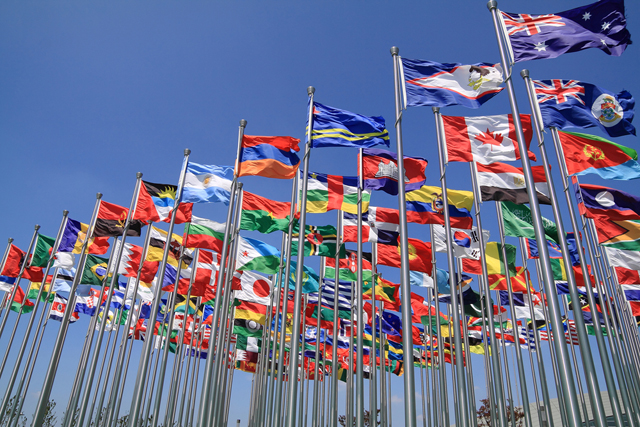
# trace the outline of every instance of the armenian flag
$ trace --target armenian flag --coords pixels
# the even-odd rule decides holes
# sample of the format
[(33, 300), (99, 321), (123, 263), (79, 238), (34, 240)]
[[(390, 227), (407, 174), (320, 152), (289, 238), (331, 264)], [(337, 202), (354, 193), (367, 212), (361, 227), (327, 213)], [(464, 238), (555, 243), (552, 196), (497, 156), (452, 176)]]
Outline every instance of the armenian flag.
[(294, 177), (299, 166), (300, 160), (298, 156), (294, 153), (300, 150), (298, 146), (299, 139), (286, 136), (254, 136), (244, 135), (242, 141), (236, 174), (238, 177), (243, 176), (260, 176), (279, 179), (290, 179)]

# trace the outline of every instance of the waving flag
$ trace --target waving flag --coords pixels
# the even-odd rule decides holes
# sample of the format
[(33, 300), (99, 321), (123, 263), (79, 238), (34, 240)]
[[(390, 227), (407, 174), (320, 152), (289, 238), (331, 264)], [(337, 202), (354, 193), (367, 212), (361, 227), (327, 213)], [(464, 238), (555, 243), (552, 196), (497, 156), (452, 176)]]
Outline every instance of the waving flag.
[[(444, 202), (441, 188), (434, 186), (424, 186), (419, 189), (406, 193), (407, 221), (422, 224), (444, 224)], [(473, 219), (470, 212), (473, 206), (473, 193), (468, 191), (452, 190), (448, 189), (447, 193), (450, 219), (452, 227), (470, 229), (473, 224)]]
[[(68, 218), (63, 232), (58, 250), (60, 252), (70, 252), (74, 254), (80, 254), (90, 225)], [(108, 251), (109, 246), (108, 237), (92, 237), (87, 246), (87, 252), (91, 254), (102, 255)]]
[(385, 127), (385, 119), (379, 116), (369, 117), (338, 109), (314, 102), (313, 115), (313, 125), (311, 143), (311, 148), (330, 147), (345, 147), (366, 148), (378, 145), (390, 145), (388, 133)]
[(640, 220), (632, 220), (614, 221), (604, 217), (597, 215), (593, 217), (599, 243), (602, 246), (631, 251), (640, 251)]
[[(58, 321), (62, 321), (67, 304), (68, 300), (62, 296), (56, 295), (53, 303), (50, 310), (49, 315), (50, 319)], [(72, 323), (76, 322), (79, 318), (78, 313), (74, 311), (69, 319), (69, 322)]]
[[(441, 225), (431, 225), (434, 235), (433, 245), (437, 252), (446, 252), (447, 248), (446, 243), (448, 233), (451, 237), (451, 243), (453, 251), (455, 257), (459, 258), (480, 259), (480, 244), (479, 233), (477, 227), (470, 229), (463, 229), (451, 228), (449, 233), (445, 232), (445, 227)], [(490, 234), (489, 230), (483, 230), (483, 240), (486, 244), (490, 238)]]
[(269, 305), (272, 286), (272, 282), (265, 277), (250, 271), (244, 271), (240, 279), (240, 283), (241, 289), (236, 291), (235, 298), (245, 301), (252, 302), (264, 305)]
[[(432, 259), (431, 244), (417, 239), (409, 238), (408, 241), (409, 263), (409, 269), (415, 271), (431, 274), (432, 270)], [(377, 249), (377, 264), (401, 268), (400, 246), (396, 247), (388, 245), (379, 245)]]
[(402, 58), (402, 69), (404, 85), (404, 102), (406, 106), (425, 106), (442, 107), (454, 105), (461, 105), (468, 108), (478, 108), (502, 90), (500, 86), (503, 82), (502, 70), (499, 64), (482, 63), (470, 65), (464, 65), (456, 63), (443, 64), (424, 60), (413, 60)]
[(637, 161), (638, 156), (636, 150), (607, 140), (597, 136), (579, 133), (559, 132), (560, 140), (563, 149), (565, 161), (569, 175), (577, 175), (596, 174), (605, 179), (627, 180), (640, 178), (640, 166)]
[[(576, 244), (575, 237), (573, 232), (567, 232), (566, 237), (567, 244), (570, 254), (571, 261), (573, 266), (580, 265), (579, 255)], [(560, 245), (555, 242), (546, 239), (548, 252), (550, 258), (557, 258), (555, 259), (563, 258)], [(527, 239), (528, 259), (539, 259), (539, 254), (537, 240), (535, 239)]]
[(280, 263), (280, 252), (274, 247), (258, 240), (249, 238), (239, 237), (239, 241), (236, 262), (236, 270), (253, 270), (268, 274), (272, 274), (278, 271)]
[[(304, 251), (305, 256), (320, 256), (335, 257), (336, 253), (337, 237), (336, 228), (330, 225), (324, 226), (316, 226), (306, 225), (305, 230), (305, 238), (303, 239)], [(298, 240), (300, 231), (298, 223), (293, 229), (291, 247), (292, 254), (297, 254), (298, 248)], [(341, 244), (341, 257), (344, 257), (344, 246)]]
[(632, 270), (640, 270), (640, 251), (630, 251), (617, 249), (609, 247), (606, 247), (605, 250), (609, 259), (611, 266), (624, 268)]
[[(143, 248), (139, 246), (129, 243), (125, 243), (120, 261), (118, 264), (118, 269), (117, 273), (127, 277), (136, 277), (142, 258)], [(122, 244), (120, 240), (116, 240), (113, 250), (116, 254), (118, 253), (121, 245)], [(115, 269), (115, 262), (110, 267), (109, 274), (113, 274)]]
[[(124, 230), (129, 209), (121, 206), (103, 201), (100, 204), (95, 225), (94, 235), (101, 237), (117, 237), (121, 236)], [(130, 224), (127, 232), (127, 236), (139, 237), (141, 234), (141, 229), (145, 222), (134, 219), (130, 219)]]
[(275, 231), (288, 231), (290, 219), (291, 203), (275, 201), (254, 194), (247, 191), (243, 191), (242, 204), (242, 208), (240, 224), (240, 228), (244, 230), (255, 230), (266, 234)]
[[(365, 241), (397, 246), (399, 234), (399, 214), (398, 210), (386, 208), (374, 207), (369, 206), (369, 210), (362, 213), (362, 236)], [(343, 242), (357, 242), (357, 214), (353, 214), (345, 212), (343, 216)]]
[(182, 194), (181, 202), (186, 203), (200, 203), (221, 202), (228, 206), (230, 198), (230, 191), (234, 174), (233, 167), (229, 166), (202, 165), (196, 163), (188, 162)]
[(635, 135), (635, 128), (631, 123), (634, 116), (634, 99), (629, 92), (625, 91), (615, 94), (592, 84), (571, 80), (547, 80), (537, 81), (533, 80), (534, 87), (543, 121), (545, 126), (563, 129), (572, 127), (577, 128), (586, 128), (598, 126), (610, 136), (614, 137), (631, 134)]
[(592, 48), (598, 48), (610, 55), (619, 56), (631, 42), (629, 33), (626, 28), (626, 20), (624, 14), (624, 0), (604, 0), (599, 2), (554, 14), (536, 15), (501, 12), (507, 36), (511, 46), (512, 56), (515, 63), (529, 60), (554, 58), (566, 53), (574, 52)]
[[(500, 161), (514, 161), (520, 159), (520, 155), (514, 123), (511, 115), (505, 115), (470, 117), (442, 116), (447, 150), (447, 161), (458, 162), (468, 162), (475, 161), (482, 164), (488, 164)], [(520, 118), (524, 132), (526, 147), (530, 146), (533, 134), (530, 115), (521, 114)], [(536, 160), (536, 156), (529, 150), (528, 155), (531, 160)]]
[(206, 219), (193, 216), (190, 223), (185, 227), (185, 231), (183, 239), (185, 247), (210, 249), (221, 254), (224, 238), (226, 224), (213, 221)]
[[(323, 174), (311, 172), (308, 175), (307, 200), (307, 213), (325, 213), (331, 210), (340, 210), (354, 214), (357, 214), (357, 203), (358, 177), (349, 177)], [(371, 191), (369, 190), (362, 190), (362, 212), (368, 209)], [(302, 186), (302, 175), (299, 182)]]
[[(507, 164), (497, 162), (489, 165), (477, 164), (477, 178), (480, 188), (483, 201), (509, 201), (518, 204), (527, 204), (530, 202), (522, 168), (518, 168)], [(551, 204), (548, 194), (550, 194), (543, 166), (533, 166), (531, 169), (538, 200), (542, 204)]]
[[(509, 202), (500, 202), (504, 223), (504, 231), (507, 236), (517, 237), (536, 238), (532, 222), (531, 209), (525, 205), (519, 205)], [(556, 224), (552, 221), (542, 217), (543, 226), (547, 239), (558, 242), (558, 232)]]
[[(169, 222), (174, 208), (176, 200), (177, 186), (168, 184), (157, 184), (144, 181), (141, 181), (136, 208), (134, 215), (134, 219), (138, 219), (147, 222)], [(185, 222), (189, 222), (191, 218), (192, 207), (192, 203), (180, 203), (176, 217), (176, 224), (180, 224)]]
[[(347, 251), (347, 259), (339, 259), (339, 281), (357, 281), (357, 253), (354, 251)], [(362, 259), (363, 271), (363, 281), (371, 280), (372, 276), (372, 257), (371, 253), (363, 253)], [(335, 271), (336, 267), (335, 258), (331, 257), (325, 257), (325, 277), (331, 279), (335, 279)]]
[(237, 176), (260, 176), (279, 179), (290, 179), (294, 177), (299, 165), (300, 161), (299, 157), (294, 153), (300, 150), (298, 145), (301, 140), (286, 136), (254, 136), (244, 135), (242, 141), (238, 166)]
[(575, 183), (574, 186), (581, 214), (585, 214), (590, 217), (594, 215), (606, 216), (611, 220), (640, 220), (640, 197), (615, 189), (596, 185)]
[[(376, 149), (363, 149), (363, 170), (364, 188), (371, 190), (381, 190), (391, 195), (398, 195), (398, 177), (397, 155), (389, 151)], [(404, 179), (405, 189), (408, 192), (419, 188), (426, 182), (425, 171), (428, 162), (422, 158), (405, 156), (404, 161), (405, 175)]]

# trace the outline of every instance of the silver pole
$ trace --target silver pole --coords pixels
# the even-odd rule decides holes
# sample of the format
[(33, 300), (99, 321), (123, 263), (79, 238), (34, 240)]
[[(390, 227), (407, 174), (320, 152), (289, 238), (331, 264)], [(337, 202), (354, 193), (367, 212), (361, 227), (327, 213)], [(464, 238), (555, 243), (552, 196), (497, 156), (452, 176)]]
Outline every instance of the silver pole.
[[(323, 259), (320, 265), (320, 284), (318, 292), (317, 320), (316, 325), (316, 346), (314, 356), (315, 365), (314, 374), (313, 402), (312, 407), (312, 427), (316, 427), (318, 413), (319, 381), (320, 375), (319, 350), (322, 335), (320, 326), (321, 324), (321, 313), (322, 297), (324, 285), (324, 266), (325, 260)], [(335, 292), (334, 297), (334, 324), (339, 320), (337, 316), (338, 308), (336, 303), (335, 305)], [(338, 227), (336, 240), (337, 244), (337, 251), (339, 251), (340, 243), (340, 230)], [(342, 212), (338, 211), (338, 217), (340, 218)], [(336, 346), (335, 335), (333, 345)], [(327, 352), (323, 352), (323, 362), (324, 360), (324, 354)], [(326, 343), (326, 334), (325, 336), (325, 345)], [(306, 423), (306, 414), (305, 416), (305, 425)], [(333, 290), (337, 292), (337, 288)]]
[[(376, 276), (372, 274), (372, 283), (371, 288), (372, 292), (371, 296), (372, 314), (371, 320), (372, 330), (372, 348), (373, 354), (370, 358), (371, 366), (369, 377), (369, 386), (370, 400), (369, 405), (370, 419), (370, 423), (376, 424), (377, 420), (377, 371), (376, 354), (377, 342), (376, 307)], [(372, 259), (377, 260), (377, 244), (373, 243), (372, 246)], [(377, 274), (377, 266), (373, 263), (373, 274)], [(362, 237), (358, 240), (362, 241)]]
[(340, 253), (343, 212), (338, 210), (337, 217), (337, 242), (335, 259), (334, 280), (334, 319), (332, 332), (333, 334), (332, 359), (330, 405), (330, 412), (329, 427), (338, 427), (338, 381), (337, 377), (338, 371), (337, 367), (338, 351), (337, 342), (339, 317), (338, 316), (339, 294)]
[(357, 321), (356, 354), (356, 384), (355, 388), (356, 394), (356, 427), (364, 427), (364, 413), (365, 409), (364, 402), (364, 390), (363, 337), (365, 325), (364, 320), (363, 297), (363, 289), (362, 254), (363, 250), (362, 233), (362, 179), (362, 149), (360, 149), (359, 162), (359, 180), (357, 193), (358, 197), (357, 218), (357, 255), (356, 314)]
[[(409, 271), (408, 234), (404, 180), (405, 175), (402, 133), (402, 114), (400, 85), (404, 83), (399, 81), (399, 48), (391, 47), (391, 53), (393, 58), (395, 103), (395, 117), (398, 176), (398, 195), (400, 235), (399, 239), (401, 251), (401, 281), (400, 285), (401, 291), (402, 323), (404, 331), (411, 331), (410, 279)], [(404, 384), (405, 427), (416, 427), (415, 379), (413, 366), (412, 337), (412, 333), (403, 333), (403, 359), (405, 367)], [(461, 427), (467, 427), (466, 421)], [(363, 427), (361, 423), (356, 427)]]

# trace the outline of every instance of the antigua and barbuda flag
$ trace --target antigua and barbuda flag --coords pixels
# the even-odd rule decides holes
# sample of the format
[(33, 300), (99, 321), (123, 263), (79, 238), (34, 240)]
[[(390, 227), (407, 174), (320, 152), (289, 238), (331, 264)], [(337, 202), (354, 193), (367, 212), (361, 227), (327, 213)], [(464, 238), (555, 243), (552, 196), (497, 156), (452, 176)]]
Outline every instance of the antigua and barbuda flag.
[(536, 15), (528, 14), (520, 14), (501, 12), (502, 20), (514, 63), (529, 60), (554, 58), (566, 53), (574, 52), (597, 47), (609, 55), (620, 56), (631, 42), (629, 33), (626, 28), (626, 20), (624, 14), (624, 0), (603, 0), (592, 4), (553, 14)]
[(573, 80), (555, 80), (547, 80), (533, 81), (539, 107), (545, 127), (555, 127), (559, 129), (572, 128), (586, 128), (598, 126), (610, 136), (615, 137), (631, 134), (636, 135), (635, 127), (631, 124), (634, 114), (635, 100), (629, 92), (624, 90), (617, 94), (591, 84)]
[(469, 65), (454, 63), (443, 64), (431, 61), (421, 60), (413, 60), (402, 58), (401, 78), (404, 82), (404, 103), (406, 107), (421, 106), (441, 107), (459, 105), (469, 108), (478, 108), (502, 90), (500, 86), (503, 82), (502, 69), (499, 64), (480, 63)]

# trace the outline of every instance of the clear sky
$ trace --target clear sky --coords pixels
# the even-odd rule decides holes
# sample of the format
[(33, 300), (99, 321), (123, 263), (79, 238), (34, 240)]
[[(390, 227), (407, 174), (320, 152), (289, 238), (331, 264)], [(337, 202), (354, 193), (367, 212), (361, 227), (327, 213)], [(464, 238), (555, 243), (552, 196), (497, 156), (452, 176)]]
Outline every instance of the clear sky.
[[(88, 222), (98, 192), (103, 192), (105, 201), (129, 206), (137, 172), (143, 172), (146, 181), (177, 184), (184, 147), (192, 149), (191, 161), (205, 164), (232, 165), (235, 157), (239, 119), (248, 120), (247, 135), (289, 135), (304, 139), (308, 85), (315, 85), (317, 102), (367, 115), (382, 115), (386, 120), (395, 152), (393, 71), (389, 47), (398, 45), (402, 57), (446, 62), (499, 62), (499, 56), (492, 21), (485, 1), (401, 2), (380, 1), (268, 2), (140, 1), (136, 2), (8, 1), (0, 3), (0, 152), (4, 164), (0, 187), (6, 208), (0, 211), (0, 240), (13, 237), (17, 245), (26, 250), (35, 224), (41, 224), (41, 233), (55, 237), (64, 208), (71, 218)], [(556, 59), (517, 64), (513, 74), (521, 113), (530, 113), (520, 70), (527, 67), (534, 79), (578, 79), (616, 92), (623, 89), (639, 95), (640, 85), (634, 75), (640, 67), (634, 44), (620, 57), (610, 57), (598, 50), (568, 54)], [(438, 163), (433, 115), (430, 108), (415, 108), (404, 112), (404, 154), (428, 158), (427, 183), (439, 186)], [(88, 319), (84, 319), (71, 326), (53, 393), (60, 416), (66, 403)], [(312, 152), (310, 170), (339, 175), (357, 174), (355, 149), (316, 149)], [(504, 0), (498, 4), (504, 11), (520, 13), (552, 13), (583, 5), (589, 0), (540, 1)], [(243, 178), (246, 190), (277, 200), (289, 201), (292, 182), (261, 178)], [(24, 413), (32, 414), (58, 324), (49, 324), (31, 389)], [(246, 421), (251, 375), (239, 372), (234, 379), (230, 418)], [(486, 115), (510, 113), (506, 90), (477, 111), (456, 107), (442, 109), (446, 115)], [(467, 164), (448, 165), (449, 188), (471, 190)], [(199, 205), (194, 208), (195, 215), (223, 222), (226, 210), (223, 205)], [(402, 378), (393, 379), (394, 423), (402, 422)], [(495, 241), (498, 237), (493, 202), (483, 204), (483, 221)], [(634, 38), (638, 33), (639, 4), (629, 1), (627, 5), (628, 28)], [(473, 356), (478, 399), (486, 395), (481, 357)], [(582, 182), (607, 185), (637, 194), (636, 182), (606, 182), (590, 176)], [(398, 208), (396, 199), (383, 193), (372, 195), (372, 205)], [(312, 225), (335, 224), (336, 213), (308, 216)], [(140, 343), (136, 343), (124, 399), (130, 396)], [(411, 225), (410, 236), (428, 240), (428, 226)], [(243, 233), (279, 247), (281, 236)], [(385, 277), (398, 283), (400, 274), (391, 268), (381, 268)], [(636, 137), (617, 137), (616, 142), (637, 148)], [(10, 335), (6, 330), (0, 343), (3, 353)], [(552, 148), (549, 153), (558, 183), (557, 166)], [(552, 218), (550, 207), (543, 207), (543, 215)], [(28, 320), (22, 318), (17, 336)], [(594, 127), (586, 132), (603, 135)], [(317, 259), (308, 263), (317, 268)]]

